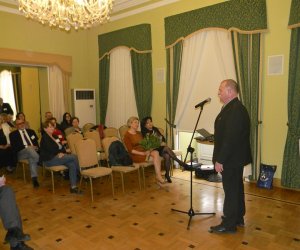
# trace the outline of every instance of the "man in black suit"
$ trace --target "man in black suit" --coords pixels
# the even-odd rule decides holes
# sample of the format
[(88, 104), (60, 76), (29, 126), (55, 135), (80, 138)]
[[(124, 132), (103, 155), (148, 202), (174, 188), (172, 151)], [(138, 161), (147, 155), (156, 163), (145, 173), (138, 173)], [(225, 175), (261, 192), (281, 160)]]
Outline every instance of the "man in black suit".
[(224, 199), (222, 220), (221, 224), (210, 228), (210, 232), (221, 233), (235, 233), (237, 226), (244, 226), (245, 204), (244, 197), (243, 174), (243, 167), (251, 162), (250, 137), (250, 121), (248, 113), (246, 109), (238, 98), (239, 88), (237, 83), (233, 79), (228, 79), (221, 82), (218, 93), (220, 100), (224, 105), (221, 111), (216, 118), (215, 122), (213, 162), (216, 171), (222, 173), (222, 182), (225, 195)]
[(16, 119), (16, 122), (15, 122), (17, 129), (9, 134), (10, 142), (13, 150), (17, 153), (18, 157), (18, 161), (19, 160), (27, 159), (29, 161), (29, 165), (31, 173), (32, 181), (33, 185), (36, 189), (39, 185), (37, 178), (38, 175), (37, 172), (39, 157), (38, 151), (39, 149), (38, 138), (34, 130), (30, 129), (25, 129), (25, 125), (24, 121), (20, 119)]
[(8, 114), (13, 115), (13, 111), (9, 103), (3, 103), (3, 98), (0, 98), (0, 114), (3, 113), (4, 113)]
[(30, 240), (30, 236), (23, 233), (22, 222), (21, 218), (13, 190), (9, 186), (5, 185), (5, 181), (6, 181), (3, 175), (0, 179), (0, 216), (4, 227), (7, 231), (5, 238), (5, 242), (10, 244), (10, 249), (15, 250), (30, 250), (34, 249), (28, 246), (23, 242)]

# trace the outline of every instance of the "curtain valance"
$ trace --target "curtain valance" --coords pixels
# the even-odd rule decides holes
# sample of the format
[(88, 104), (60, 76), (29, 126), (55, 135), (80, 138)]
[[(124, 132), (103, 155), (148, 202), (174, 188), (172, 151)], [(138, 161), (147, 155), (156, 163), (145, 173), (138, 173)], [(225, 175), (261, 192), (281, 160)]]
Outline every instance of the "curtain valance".
[(110, 52), (114, 48), (120, 46), (125, 46), (133, 49), (137, 51), (151, 51), (152, 47), (151, 42), (151, 28), (150, 24), (142, 24), (130, 27), (107, 33), (98, 36), (99, 58), (101, 58), (105, 54)]
[(240, 33), (260, 33), (267, 29), (267, 23), (266, 0), (232, 0), (230, 1), (183, 13), (165, 18), (165, 43), (166, 47), (170, 46), (180, 39), (185, 37), (199, 30), (209, 28), (221, 28), (231, 30), (231, 29), (240, 31)]
[(292, 0), (290, 12), (289, 23), (289, 28), (293, 28), (300, 27), (300, 0)]

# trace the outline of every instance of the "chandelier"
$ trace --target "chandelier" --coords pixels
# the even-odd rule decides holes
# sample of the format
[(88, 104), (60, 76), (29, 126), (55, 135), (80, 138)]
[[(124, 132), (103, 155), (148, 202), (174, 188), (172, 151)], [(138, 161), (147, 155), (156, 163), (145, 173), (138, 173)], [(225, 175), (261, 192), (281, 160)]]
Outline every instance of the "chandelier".
[(50, 27), (58, 27), (67, 31), (69, 31), (73, 26), (76, 30), (83, 27), (85, 29), (91, 27), (92, 25), (104, 23), (108, 21), (112, 10), (113, 0), (19, 0), (19, 10), (24, 13), (25, 17), (33, 19), (38, 21), (44, 24), (49, 24)]

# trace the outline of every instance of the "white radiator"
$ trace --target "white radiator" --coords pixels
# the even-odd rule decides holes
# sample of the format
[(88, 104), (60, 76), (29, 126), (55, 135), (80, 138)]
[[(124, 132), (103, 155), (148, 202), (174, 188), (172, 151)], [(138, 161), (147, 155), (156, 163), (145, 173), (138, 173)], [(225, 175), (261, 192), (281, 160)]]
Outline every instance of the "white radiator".
[(92, 123), (96, 124), (96, 108), (95, 93), (95, 89), (72, 89), (72, 94), (73, 110), (74, 114), (73, 115), (79, 118), (80, 123), (80, 127), (87, 123)]

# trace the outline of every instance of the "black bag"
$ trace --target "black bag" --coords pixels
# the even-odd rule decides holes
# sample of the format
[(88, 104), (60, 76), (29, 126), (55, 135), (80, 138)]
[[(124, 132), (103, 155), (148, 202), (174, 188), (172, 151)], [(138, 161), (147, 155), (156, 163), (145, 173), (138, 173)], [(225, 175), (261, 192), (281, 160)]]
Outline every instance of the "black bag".
[(259, 177), (257, 183), (257, 187), (263, 188), (270, 189), (273, 187), (273, 177), (275, 173), (277, 166), (273, 165), (260, 164), (260, 172)]
[(133, 164), (133, 162), (129, 154), (121, 141), (117, 140), (117, 141), (112, 142), (109, 148), (109, 157), (108, 162), (109, 160), (109, 165), (114, 166), (128, 166)]

